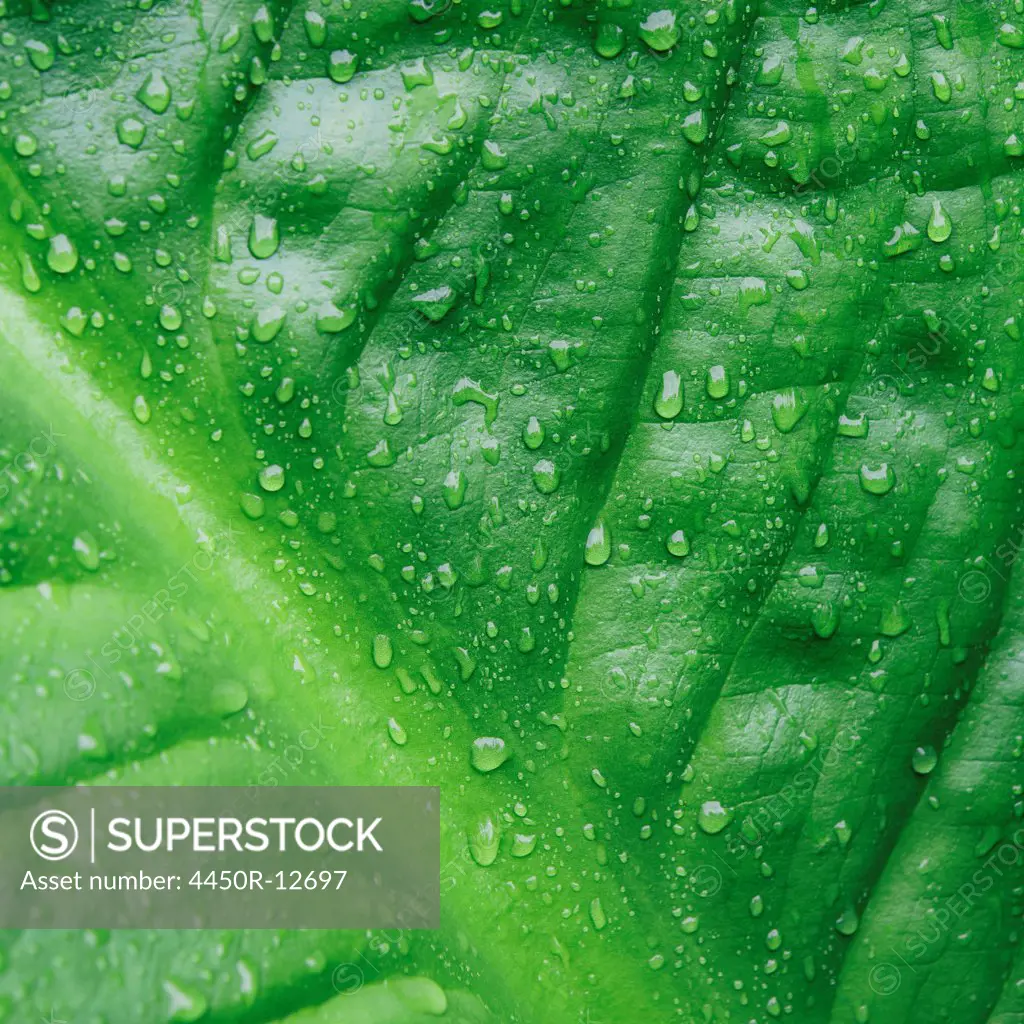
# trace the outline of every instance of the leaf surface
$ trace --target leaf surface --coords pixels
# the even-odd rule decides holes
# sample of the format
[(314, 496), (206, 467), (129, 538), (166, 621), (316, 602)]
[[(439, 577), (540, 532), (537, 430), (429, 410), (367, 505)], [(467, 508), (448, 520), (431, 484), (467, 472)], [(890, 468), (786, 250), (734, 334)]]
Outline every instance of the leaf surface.
[[(1013, 567), (1020, 544), (1020, 87), (1024, 31), (992, 4), (900, 1), (824, 5), (435, 0), (294, 4), (6, 0), (0, 47), (0, 658), (6, 677), (0, 775), (6, 784), (440, 784), (443, 792), (443, 922), (439, 933), (28, 933), (5, 936), (0, 1013), (101, 1021), (485, 1022), (766, 1021), (1009, 1024), (1023, 1017), (1019, 944), (1022, 838), (1020, 603)], [(474, 768), (474, 748), (501, 738), (508, 758), (492, 772)]]

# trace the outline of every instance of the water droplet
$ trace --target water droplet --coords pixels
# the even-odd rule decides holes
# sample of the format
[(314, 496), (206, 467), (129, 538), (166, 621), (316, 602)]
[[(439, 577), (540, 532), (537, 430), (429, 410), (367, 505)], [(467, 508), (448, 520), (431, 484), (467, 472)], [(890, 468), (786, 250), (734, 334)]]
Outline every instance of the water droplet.
[(128, 116), (118, 121), (116, 128), (118, 138), (121, 143), (135, 149), (140, 147), (145, 138), (147, 130), (146, 125), (137, 118), (132, 116)]
[(468, 485), (468, 481), (462, 470), (454, 469), (447, 474), (442, 485), (442, 493), (447, 507), (452, 510), (458, 509), (464, 502)]
[(935, 98), (944, 103), (949, 102), (952, 95), (952, 89), (944, 73), (940, 71), (932, 71), (930, 75), (933, 91)]
[(499, 853), (500, 841), (500, 831), (492, 818), (488, 816), (478, 821), (470, 830), (467, 836), (470, 853), (474, 860), (479, 866), (486, 867), (494, 863)]
[(79, 258), (77, 249), (73, 243), (66, 234), (58, 234), (51, 237), (49, 241), (49, 249), (47, 255), (47, 263), (51, 270), (62, 275), (71, 273), (77, 267)]
[(808, 404), (802, 390), (795, 388), (790, 388), (773, 396), (771, 411), (773, 421), (777, 429), (782, 433), (790, 433), (803, 417), (808, 409)]
[(1000, 44), (1009, 48), (1018, 49), (1024, 48), (1024, 32), (1018, 27), (1010, 23), (1005, 23), (1000, 26), (997, 37)]
[(509, 851), (512, 856), (518, 858), (524, 858), (530, 855), (534, 851), (537, 842), (537, 838), (535, 834), (515, 833), (513, 837), (512, 843)]
[(493, 423), (497, 416), (499, 405), (499, 396), (485, 391), (478, 382), (467, 377), (463, 377), (453, 386), (452, 401), (455, 406), (460, 407), (469, 402), (475, 403), (483, 407), (485, 412), (485, 422), (488, 426)]
[(595, 51), (601, 56), (607, 59), (612, 59), (622, 52), (626, 43), (625, 33), (622, 27), (612, 22), (606, 22), (599, 25), (595, 41)]
[(388, 721), (387, 726), (389, 737), (396, 745), (401, 746), (406, 745), (408, 738), (406, 730), (400, 725), (394, 717), (390, 717)]
[(164, 330), (171, 331), (177, 331), (182, 325), (182, 317), (180, 312), (176, 307), (166, 304), (161, 307), (158, 317), (161, 326)]
[(611, 536), (602, 519), (597, 521), (589, 532), (585, 544), (584, 557), (587, 564), (595, 567), (605, 564), (611, 556)]
[(925, 745), (916, 747), (912, 755), (912, 767), (914, 772), (920, 775), (927, 775), (931, 773), (938, 763), (938, 755), (934, 747), (930, 745)]
[(381, 669), (386, 669), (391, 665), (393, 658), (393, 647), (391, 639), (387, 634), (379, 633), (374, 636), (372, 643), (372, 658), (375, 666)]
[(45, 72), (53, 66), (55, 59), (54, 48), (47, 43), (39, 40), (27, 40), (25, 46), (31, 63), (38, 71)]
[(524, 444), (528, 449), (533, 450), (538, 448), (543, 444), (545, 437), (545, 431), (542, 425), (536, 416), (531, 416), (524, 427), (522, 436)]
[(248, 689), (241, 683), (233, 680), (226, 680), (215, 683), (210, 694), (210, 707), (213, 712), (221, 717), (226, 717), (238, 713), (246, 707), (249, 699)]
[(457, 299), (457, 293), (448, 285), (443, 285), (417, 294), (411, 299), (417, 310), (434, 323), (440, 322), (454, 306)]
[(709, 397), (717, 400), (728, 396), (730, 384), (728, 372), (723, 365), (717, 365), (709, 368), (706, 379), (706, 390)]
[(895, 227), (891, 236), (884, 244), (883, 249), (886, 256), (890, 258), (894, 258), (917, 249), (922, 245), (922, 236), (916, 227), (907, 221)]
[(266, 259), (275, 254), (280, 243), (278, 224), (276, 219), (256, 213), (250, 227), (248, 242), (248, 246), (251, 253), (256, 259)]
[(869, 424), (869, 420), (866, 414), (862, 413), (852, 416), (845, 414), (841, 414), (838, 421), (838, 432), (840, 436), (854, 438), (862, 438), (868, 436)]
[(681, 558), (690, 553), (690, 546), (683, 530), (680, 529), (673, 532), (666, 541), (666, 547), (669, 553), (676, 557)]
[(279, 491), (285, 486), (285, 471), (283, 467), (276, 464), (263, 467), (259, 472), (258, 481), (260, 486), (265, 492), (274, 493)]
[(683, 406), (683, 388), (681, 378), (677, 372), (671, 370), (663, 372), (661, 387), (654, 400), (654, 408), (657, 415), (663, 419), (670, 420), (679, 415)]
[(927, 228), (927, 235), (932, 242), (939, 243), (943, 242), (950, 237), (952, 230), (952, 225), (944, 209), (939, 201), (934, 200)]
[(133, 401), (132, 408), (133, 416), (139, 423), (144, 425), (150, 422), (151, 416), (151, 410), (146, 398), (142, 395), (137, 395)]
[(276, 133), (268, 129), (252, 140), (247, 144), (246, 153), (250, 160), (256, 161), (273, 150), (279, 141)]
[(851, 906), (842, 912), (835, 922), (836, 931), (845, 936), (851, 936), (856, 933), (859, 926), (859, 918), (855, 908)]
[(713, 835), (719, 833), (728, 826), (732, 819), (732, 813), (715, 800), (710, 800), (703, 803), (699, 810), (697, 818), (698, 825), (706, 834)]
[(698, 145), (704, 142), (708, 135), (708, 127), (706, 118), (703, 110), (698, 109), (687, 114), (683, 121), (682, 132), (685, 138), (693, 144)]
[(75, 556), (79, 564), (88, 571), (96, 571), (100, 564), (100, 548), (92, 533), (85, 531), (75, 537), (72, 545)]
[(240, 506), (244, 514), (251, 520), (259, 520), (265, 513), (265, 503), (263, 499), (260, 495), (251, 493), (246, 493), (241, 496), (240, 502)]
[(321, 306), (316, 317), (316, 325), (318, 330), (327, 334), (339, 333), (351, 325), (356, 320), (357, 310), (354, 305), (349, 305), (340, 310), (333, 302), (329, 301)]
[(886, 637), (895, 637), (900, 635), (910, 628), (911, 619), (902, 603), (898, 601), (888, 607), (883, 614), (880, 623), (880, 632)]
[(23, 157), (31, 157), (37, 152), (38, 146), (38, 142), (35, 136), (30, 132), (26, 131), (22, 131), (15, 136), (14, 147), (17, 154)]
[(508, 166), (508, 156), (502, 147), (495, 141), (491, 140), (487, 140), (484, 144), (481, 154), (481, 164), (485, 170), (494, 172), (502, 170)]
[(678, 42), (680, 33), (677, 26), (675, 13), (671, 10), (665, 9), (651, 13), (639, 27), (640, 38), (652, 49), (658, 52), (665, 52), (669, 50)]
[(471, 764), (478, 771), (482, 773), (488, 773), (497, 769), (507, 761), (510, 755), (506, 748), (504, 740), (498, 737), (483, 736), (475, 739), (472, 744), (470, 755)]
[(206, 1014), (208, 1007), (208, 1002), (206, 998), (198, 989), (170, 978), (163, 981), (163, 987), (167, 1000), (167, 1008), (166, 1013), (167, 1021), (173, 1024), (193, 1024)]
[(336, 83), (343, 84), (351, 80), (357, 69), (357, 57), (346, 49), (332, 51), (329, 58), (328, 69), (330, 78)]
[(304, 15), (304, 25), (308, 41), (312, 47), (318, 48), (323, 46), (327, 38), (327, 22), (319, 12), (312, 10), (307, 10)]
[(839, 610), (833, 602), (826, 601), (816, 605), (811, 614), (811, 625), (817, 635), (823, 639), (829, 639), (835, 632), (839, 623)]
[(265, 5), (261, 5), (254, 13), (252, 19), (252, 24), (253, 32), (257, 40), (262, 43), (268, 43), (273, 39), (274, 33), (274, 21), (273, 16), (269, 8)]
[(541, 459), (533, 466), (533, 482), (538, 491), (543, 494), (550, 494), (556, 491), (560, 482), (560, 472), (554, 463), (547, 459)]
[(161, 114), (167, 110), (172, 98), (171, 88), (160, 70), (154, 70), (149, 75), (136, 94), (136, 99), (154, 113)]
[(268, 343), (273, 341), (283, 327), (286, 317), (286, 311), (279, 305), (273, 304), (257, 312), (253, 319), (250, 327), (253, 339), (260, 343)]
[(889, 493), (895, 484), (895, 473), (888, 463), (883, 462), (877, 468), (871, 467), (866, 464), (861, 465), (859, 473), (862, 489), (868, 493), (880, 496)]

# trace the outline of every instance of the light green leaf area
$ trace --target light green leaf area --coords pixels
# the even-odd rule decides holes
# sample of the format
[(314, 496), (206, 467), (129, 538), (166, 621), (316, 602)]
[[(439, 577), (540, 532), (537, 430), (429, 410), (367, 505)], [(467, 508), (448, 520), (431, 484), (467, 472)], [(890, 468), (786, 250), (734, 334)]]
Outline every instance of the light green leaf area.
[(668, 3), (663, 0), (193, 0), (0, 0), (0, 780), (4, 783), (440, 785), (443, 808), (442, 926), (438, 932), (38, 932), (2, 936), (2, 1021), (409, 1024), (438, 1017), (457, 1022), (1022, 1024), (1024, 601), (1014, 563), (1024, 537), (1020, 486), (1024, 13), (987, 0)]

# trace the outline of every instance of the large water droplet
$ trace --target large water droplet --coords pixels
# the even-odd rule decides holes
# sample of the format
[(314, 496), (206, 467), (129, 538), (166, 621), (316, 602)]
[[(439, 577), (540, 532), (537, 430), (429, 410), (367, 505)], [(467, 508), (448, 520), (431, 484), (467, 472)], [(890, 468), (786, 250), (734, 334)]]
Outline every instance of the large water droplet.
[(603, 521), (599, 520), (590, 530), (585, 543), (584, 557), (587, 564), (591, 566), (599, 566), (605, 564), (611, 556), (611, 536)]
[(504, 740), (498, 737), (484, 736), (475, 739), (471, 747), (470, 758), (472, 766), (479, 772), (488, 773), (497, 769), (507, 761), (509, 756)]
[(732, 814), (719, 801), (710, 800), (703, 803), (698, 811), (697, 822), (701, 829), (709, 835), (717, 834), (727, 827), (732, 819)]
[(679, 415), (683, 406), (683, 388), (681, 378), (677, 372), (670, 370), (664, 372), (660, 389), (654, 400), (654, 408), (657, 415), (663, 419), (670, 420)]
[(665, 9), (650, 13), (639, 27), (640, 38), (652, 49), (658, 52), (664, 52), (669, 50), (678, 42), (680, 33), (677, 25), (674, 11)]
[(56, 234), (50, 238), (47, 256), (47, 263), (51, 270), (60, 274), (69, 274), (77, 268), (79, 257), (76, 247), (66, 234)]
[(877, 467), (872, 467), (865, 464), (861, 465), (859, 475), (862, 488), (868, 493), (881, 496), (891, 491), (895, 483), (895, 473), (888, 463), (883, 462)]
[(153, 70), (136, 93), (136, 98), (151, 111), (157, 114), (162, 114), (170, 104), (172, 96), (171, 87), (160, 70)]

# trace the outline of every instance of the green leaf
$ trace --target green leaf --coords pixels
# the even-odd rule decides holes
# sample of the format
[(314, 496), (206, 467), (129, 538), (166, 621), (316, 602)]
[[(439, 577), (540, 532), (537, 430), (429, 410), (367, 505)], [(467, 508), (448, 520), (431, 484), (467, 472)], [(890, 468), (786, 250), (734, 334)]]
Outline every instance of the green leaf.
[(423, 784), (443, 787), (442, 927), (437, 933), (28, 933), (3, 936), (0, 1020), (273, 1022), (517, 1022), (758, 1021), (1007, 1024), (1024, 1020), (1021, 953), (1022, 731), (1020, 544), (1022, 89), (1021, 25), (990, 4), (872, 0), (868, 3), (668, 5), (639, 0), (423, 0), (135, 2), (0, 0), (0, 661), (6, 682), (0, 777), (3, 784)]

